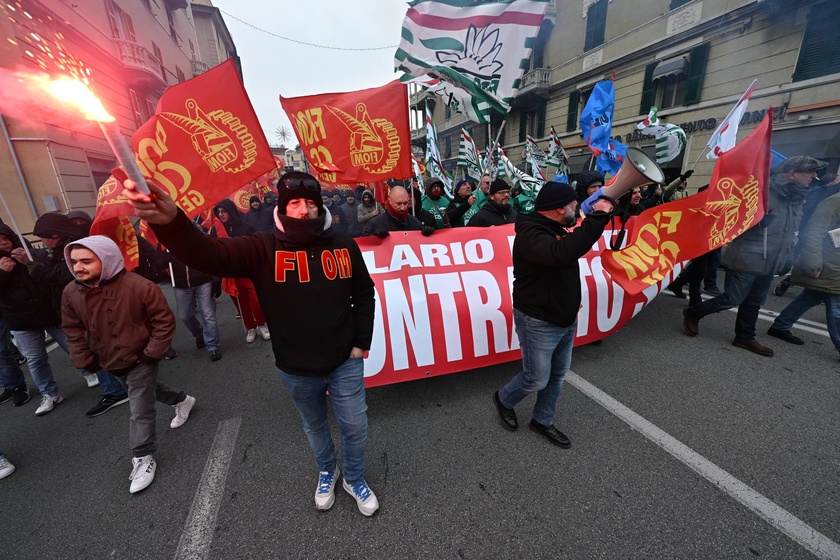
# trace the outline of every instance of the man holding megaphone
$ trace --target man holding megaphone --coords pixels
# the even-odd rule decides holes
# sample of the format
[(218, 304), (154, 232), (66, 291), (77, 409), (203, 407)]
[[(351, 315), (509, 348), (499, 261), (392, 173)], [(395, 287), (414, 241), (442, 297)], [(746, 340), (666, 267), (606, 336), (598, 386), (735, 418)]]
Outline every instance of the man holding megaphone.
[(599, 189), (581, 204), (581, 213), (587, 215), (593, 211), (595, 202), (599, 200), (609, 200), (615, 207), (615, 201), (635, 186), (639, 186), (650, 183), (660, 184), (664, 182), (665, 178), (664, 174), (660, 167), (640, 149), (628, 146), (624, 162), (618, 173), (613, 177), (611, 181)]

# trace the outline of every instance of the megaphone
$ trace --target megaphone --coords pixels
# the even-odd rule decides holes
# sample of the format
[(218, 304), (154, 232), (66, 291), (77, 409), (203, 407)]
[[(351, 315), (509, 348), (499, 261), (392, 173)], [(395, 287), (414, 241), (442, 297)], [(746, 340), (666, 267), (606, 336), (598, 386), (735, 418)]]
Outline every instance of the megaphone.
[(600, 188), (581, 204), (581, 212), (587, 214), (593, 211), (592, 205), (601, 197), (607, 197), (615, 201), (634, 187), (650, 183), (663, 183), (665, 179), (664, 173), (656, 162), (639, 149), (634, 147), (628, 147), (626, 153), (624, 161), (618, 172), (609, 183)]

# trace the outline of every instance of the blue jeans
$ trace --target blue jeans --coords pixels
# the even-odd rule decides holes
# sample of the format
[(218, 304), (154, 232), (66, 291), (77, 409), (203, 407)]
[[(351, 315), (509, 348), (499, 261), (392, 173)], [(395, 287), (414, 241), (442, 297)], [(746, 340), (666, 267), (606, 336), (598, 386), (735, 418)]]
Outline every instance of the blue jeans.
[(562, 327), (534, 318), (514, 309), (513, 314), (517, 335), (519, 339), (522, 353), (523, 370), (499, 391), (499, 399), (505, 407), (512, 408), (528, 395), (537, 391), (537, 398), (532, 415), (533, 420), (542, 425), (553, 425), (555, 412), (562, 388), (565, 376), (571, 364), (572, 350), (576, 328), (576, 322), (567, 327)]
[(0, 383), (2, 387), (11, 391), (19, 387), (25, 387), (26, 383), (23, 372), (17, 363), (10, 349), (11, 338), (8, 328), (4, 321), (0, 319)]
[(40, 393), (54, 397), (58, 395), (58, 386), (54, 379), (53, 373), (48, 359), (45, 336), (45, 331), (49, 333), (55, 341), (62, 340), (66, 344), (64, 333), (60, 327), (50, 327), (42, 330), (11, 331), (17, 343), (20, 352), (26, 357), (30, 373)]
[[(124, 388), (113, 374), (106, 370), (100, 370), (96, 375), (104, 395), (119, 396), (126, 394)], [(59, 329), (59, 333), (51, 332), (53, 339), (63, 350), (69, 354), (69, 348), (66, 341), (66, 334), (63, 330)], [(77, 369), (82, 376), (88, 373), (85, 369)]]
[(341, 436), (341, 457), (345, 480), (352, 485), (364, 480), (364, 457), (368, 423), (367, 419), (364, 382), (363, 358), (352, 358), (347, 360), (331, 373), (323, 377), (308, 377), (288, 374), (280, 370), (281, 376), (303, 421), (303, 426), (319, 470), (333, 472), (336, 464), (336, 453), (327, 414), (327, 390)]
[[(187, 327), (195, 339), (202, 336), (208, 351), (220, 350), (219, 334), (216, 316), (216, 302), (212, 295), (212, 283), (209, 282), (192, 288), (174, 288), (177, 310), (179, 318)], [(203, 327), (196, 318), (196, 306), (198, 306), (202, 319)]]
[(772, 325), (775, 329), (789, 331), (798, 320), (810, 309), (821, 303), (825, 303), (826, 315), (826, 322), (830, 337), (836, 350), (840, 351), (840, 295), (821, 292), (805, 287), (802, 292), (783, 309)]
[(699, 318), (738, 306), (738, 310), (735, 325), (735, 334), (737, 338), (746, 341), (756, 340), (756, 327), (759, 311), (765, 301), (774, 276), (730, 270), (726, 270), (723, 294), (690, 307), (689, 311)]
[(721, 248), (708, 252), (707, 269), (704, 275), (704, 286), (706, 289), (717, 288), (717, 273), (721, 262), (722, 254)]

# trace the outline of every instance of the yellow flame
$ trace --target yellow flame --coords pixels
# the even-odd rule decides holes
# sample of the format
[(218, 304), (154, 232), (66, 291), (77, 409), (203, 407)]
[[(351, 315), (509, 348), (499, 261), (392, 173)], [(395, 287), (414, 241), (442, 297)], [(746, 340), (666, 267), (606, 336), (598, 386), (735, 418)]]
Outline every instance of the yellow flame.
[(116, 119), (105, 110), (101, 102), (87, 86), (78, 80), (67, 78), (59, 78), (51, 79), (45, 76), (38, 81), (43, 81), (42, 87), (59, 101), (65, 104), (77, 107), (83, 114), (86, 119), (104, 122), (110, 122)]

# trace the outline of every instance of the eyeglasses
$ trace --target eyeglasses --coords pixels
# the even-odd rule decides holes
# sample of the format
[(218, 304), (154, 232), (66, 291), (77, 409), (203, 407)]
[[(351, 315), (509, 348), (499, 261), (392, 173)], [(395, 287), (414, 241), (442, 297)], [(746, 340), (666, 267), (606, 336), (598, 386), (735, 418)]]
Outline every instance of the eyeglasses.
[(320, 192), (321, 188), (319, 183), (314, 178), (285, 178), (280, 180), (288, 190), (293, 191), (303, 188), (303, 189), (316, 192)]

